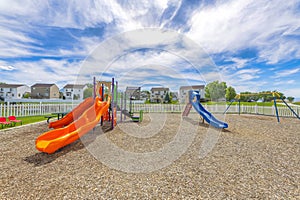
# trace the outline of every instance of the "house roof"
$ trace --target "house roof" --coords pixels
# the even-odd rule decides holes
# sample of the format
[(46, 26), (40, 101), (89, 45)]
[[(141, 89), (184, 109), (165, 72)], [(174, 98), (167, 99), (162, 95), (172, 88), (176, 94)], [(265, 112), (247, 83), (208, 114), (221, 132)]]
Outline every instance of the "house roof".
[(41, 83), (37, 83), (31, 86), (32, 87), (50, 87), (56, 84), (49, 84)]
[(126, 87), (126, 92), (139, 90), (142, 88), (140, 87), (128, 87), (130, 86)]
[(159, 87), (155, 88), (151, 88), (151, 91), (169, 91), (169, 88)]
[(204, 89), (205, 85), (192, 85), (190, 86), (182, 86), (181, 85), (180, 90), (193, 89)]
[(0, 84), (0, 88), (17, 88), (25, 85), (23, 84)]
[(66, 85), (62, 88), (67, 88), (65, 89), (70, 88), (72, 89), (73, 88), (79, 89), (83, 89), (86, 85), (72, 84), (68, 84)]

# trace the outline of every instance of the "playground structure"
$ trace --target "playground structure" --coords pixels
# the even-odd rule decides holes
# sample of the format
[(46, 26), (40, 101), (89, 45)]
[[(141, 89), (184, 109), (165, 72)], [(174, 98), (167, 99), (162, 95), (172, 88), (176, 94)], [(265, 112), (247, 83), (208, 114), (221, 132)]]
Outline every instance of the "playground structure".
[(228, 128), (228, 124), (217, 119), (201, 105), (200, 100), (200, 95), (199, 91), (195, 91), (191, 90), (189, 92), (189, 102), (186, 106), (184, 111), (182, 114), (182, 116), (188, 116), (192, 107), (203, 117), (203, 120), (207, 121), (209, 124), (216, 128), (222, 129), (227, 128)]
[[(40, 135), (36, 140), (36, 148), (40, 151), (45, 152), (50, 154), (67, 145), (72, 143), (91, 130), (100, 122), (101, 127), (105, 121), (110, 123), (110, 128), (112, 129), (116, 126), (117, 122), (117, 111), (119, 107), (117, 104), (118, 100), (118, 81), (115, 82), (113, 77), (111, 82), (105, 81), (100, 81), (96, 82), (95, 76), (93, 82), (93, 97), (87, 98), (70, 112), (65, 116), (59, 120), (49, 123), (49, 128), (53, 128), (53, 129)], [(143, 110), (140, 110), (140, 116), (134, 116), (132, 110), (132, 104), (130, 100), (130, 110), (128, 113), (130, 118), (135, 122), (141, 122), (143, 119)], [(125, 118), (127, 114), (126, 105), (126, 96), (124, 100), (125, 109), (122, 108), (123, 104), (123, 99), (121, 99), (121, 117), (121, 123), (123, 119), (122, 112)]]
[[(139, 112), (139, 116), (134, 116), (133, 108), (133, 104), (132, 101), (135, 100), (131, 97), (129, 97), (130, 102), (129, 105), (129, 112), (126, 108), (127, 103), (127, 99), (126, 92), (122, 93), (121, 94), (121, 104), (120, 111), (121, 109), (120, 120), (122, 123), (123, 119), (123, 114), (124, 116), (124, 120), (126, 120), (126, 116), (132, 119), (133, 122), (142, 122), (143, 118), (143, 110), (140, 110)], [(124, 110), (123, 107), (123, 103), (124, 105)]]
[(290, 107), (278, 92), (267, 92), (265, 93), (260, 93), (242, 94), (238, 94), (234, 99), (230, 101), (230, 103), (227, 107), (223, 113), (224, 115), (228, 111), (230, 107), (233, 103), (233, 102), (238, 101), (238, 112), (239, 116), (241, 114), (240, 109), (241, 111), (241, 104), (240, 97), (243, 96), (247, 96), (264, 95), (272, 95), (273, 97), (274, 106), (277, 119), (278, 124), (280, 122), (280, 118), (278, 113), (277, 102), (276, 104), (277, 98), (278, 98), (282, 100), (282, 101), (289, 109), (298, 119), (300, 119), (299, 115)]
[(67, 145), (77, 140), (82, 136), (87, 133), (95, 127), (99, 122), (99, 120), (103, 126), (103, 121), (111, 121), (111, 129), (113, 129), (116, 124), (116, 108), (117, 104), (114, 102), (117, 97), (116, 90), (117, 92), (117, 81), (115, 88), (114, 78), (112, 78), (111, 87), (111, 94), (104, 94), (104, 83), (99, 90), (99, 96), (96, 95), (96, 81), (94, 77), (94, 93), (93, 97), (85, 99), (82, 103), (75, 108), (63, 118), (57, 121), (49, 123), (49, 128), (55, 128), (51, 130), (40, 135), (36, 140), (36, 148), (40, 151), (45, 152), (50, 154)]

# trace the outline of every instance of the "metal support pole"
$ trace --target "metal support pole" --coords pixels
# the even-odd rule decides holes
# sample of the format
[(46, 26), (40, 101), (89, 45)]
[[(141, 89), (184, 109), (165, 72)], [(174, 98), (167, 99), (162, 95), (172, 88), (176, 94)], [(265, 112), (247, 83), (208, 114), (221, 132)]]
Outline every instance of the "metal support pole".
[(276, 114), (277, 120), (279, 124), (280, 121), (278, 113), (278, 109), (276, 103), (276, 98), (274, 95), (274, 103)]
[(230, 104), (228, 106), (224, 112), (223, 113), (223, 114), (227, 114), (225, 113), (227, 112), (234, 101), (235, 100), (231, 100)]
[(115, 116), (117, 120), (118, 105), (118, 81), (116, 81), (115, 95), (115, 102), (116, 112), (116, 116)]
[[(124, 109), (126, 113), (126, 106), (127, 102), (126, 97), (127, 99), (126, 95), (126, 91), (124, 94)], [(126, 115), (124, 115), (124, 120), (126, 120)]]
[(96, 96), (96, 77), (93, 77), (93, 97), (95, 100)]
[(129, 111), (130, 116), (132, 113), (132, 99), (130, 98)]
[(115, 128), (114, 127), (114, 78), (112, 78), (111, 87), (112, 94), (111, 97), (111, 120), (112, 118), (111, 123), (111, 129)]
[(287, 104), (283, 98), (280, 99), (285, 103), (285, 104), (292, 112), (298, 119), (300, 119), (299, 115)]
[[(102, 90), (101, 94), (102, 92), (101, 97), (103, 102), (104, 100), (104, 85), (102, 82), (101, 87), (101, 89), (99, 90)], [(103, 126), (103, 120), (104, 122), (103, 118), (103, 114), (101, 117), (101, 121), (100, 122), (101, 126)]]
[(122, 120), (123, 117), (122, 115), (123, 105), (123, 93), (119, 94), (121, 95), (120, 104), (120, 120), (122, 123), (123, 118)]

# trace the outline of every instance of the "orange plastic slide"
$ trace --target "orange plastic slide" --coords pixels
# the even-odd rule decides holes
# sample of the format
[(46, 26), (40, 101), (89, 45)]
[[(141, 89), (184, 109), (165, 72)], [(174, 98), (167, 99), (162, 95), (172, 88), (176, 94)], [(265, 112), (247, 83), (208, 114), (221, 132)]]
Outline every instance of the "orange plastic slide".
[(45, 152), (50, 154), (67, 145), (75, 141), (88, 132), (96, 126), (100, 120), (101, 116), (106, 112), (109, 107), (110, 101), (109, 97), (107, 102), (103, 102), (96, 96), (95, 102), (92, 106), (85, 111), (77, 120), (65, 127), (56, 129), (46, 132), (39, 136), (36, 140), (36, 148), (40, 151)]
[(92, 97), (88, 97), (90, 98), (87, 98), (70, 112), (65, 116), (62, 119), (52, 122), (49, 123), (49, 128), (55, 128), (53, 129), (60, 128), (61, 128), (67, 125), (68, 125), (79, 118), (85, 110), (86, 110), (91, 106), (92, 106), (94, 102), (94, 98)]

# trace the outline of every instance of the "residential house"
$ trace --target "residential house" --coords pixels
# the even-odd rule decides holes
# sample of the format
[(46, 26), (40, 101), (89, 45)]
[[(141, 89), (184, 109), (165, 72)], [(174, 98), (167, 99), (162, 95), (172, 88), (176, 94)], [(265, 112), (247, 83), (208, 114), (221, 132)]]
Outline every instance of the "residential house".
[(135, 100), (140, 100), (141, 96), (141, 87), (126, 87), (126, 92), (125, 90), (126, 96), (126, 97), (131, 98)]
[(165, 100), (167, 93), (169, 96), (169, 88), (159, 87), (157, 88), (151, 88), (150, 92), (151, 90), (150, 102), (155, 103), (161, 103), (165, 102)]
[(178, 99), (178, 92), (171, 92), (172, 99), (173, 101), (177, 101)]
[(59, 89), (56, 84), (50, 84), (38, 83), (31, 86), (31, 98), (38, 99), (58, 99), (59, 97)]
[(86, 85), (84, 85), (68, 84), (64, 86), (62, 91), (63, 93), (64, 98), (66, 99), (79, 100), (83, 100), (84, 94), (84, 90), (88, 88)]
[(203, 85), (194, 85), (190, 86), (181, 86), (179, 90), (179, 102), (182, 103), (188, 103), (189, 101), (189, 91), (192, 90), (199, 91), (200, 95), (200, 100), (204, 100), (205, 98), (205, 86)]
[(145, 90), (143, 91), (141, 91), (140, 98), (140, 99), (144, 101), (144, 102), (150, 99), (150, 92)]
[(2, 100), (7, 99), (21, 99), (25, 93), (29, 93), (30, 91), (30, 87), (26, 85), (22, 84), (0, 84), (0, 97)]

